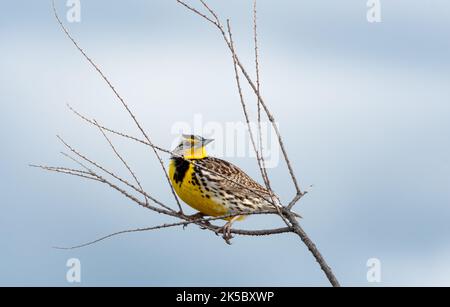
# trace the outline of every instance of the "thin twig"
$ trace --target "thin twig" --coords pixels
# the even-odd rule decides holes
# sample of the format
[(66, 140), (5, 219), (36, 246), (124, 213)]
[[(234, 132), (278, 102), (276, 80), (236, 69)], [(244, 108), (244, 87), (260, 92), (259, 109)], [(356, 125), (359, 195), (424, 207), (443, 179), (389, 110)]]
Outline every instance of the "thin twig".
[[(291, 210), (294, 205), (306, 194), (301, 191), (290, 160), (287, 153), (281, 134), (273, 116), (261, 95), (259, 85), (254, 83), (239, 59), (235, 52), (231, 36), (227, 37), (224, 29), (216, 13), (208, 6), (204, 0), (200, 0), (201, 2), (215, 18), (216, 22), (212, 22), (221, 33), (223, 38), (225, 41), (233, 56), (235, 65), (237, 65), (251, 87), (258, 100), (258, 105), (261, 105), (269, 120), (277, 136), (279, 144), (291, 178), (296, 190), (296, 194), (293, 198), (288, 207), (283, 209), (286, 216), (293, 227), (295, 227), (294, 231), (302, 240), (316, 259), (330, 282), (334, 286), (340, 286), (336, 278), (320, 253), (314, 244), (300, 226)], [(202, 15), (197, 13), (195, 9), (187, 5), (182, 0), (177, 0), (177, 2), (181, 3), (191, 11), (204, 18)], [(254, 7), (254, 16), (256, 16), (256, 4)], [(255, 36), (255, 45), (257, 45), (257, 39)], [(210, 21), (212, 19), (206, 18)]]
[[(129, 165), (117, 150), (112, 142), (108, 137), (105, 132), (98, 124), (96, 120), (94, 120), (94, 122), (97, 126), (104, 137), (109, 144), (111, 148), (115, 154), (126, 168), (131, 175), (141, 191), (145, 191), (144, 190), (139, 180)], [(148, 206), (148, 197), (144, 194), (145, 201)]]
[[(274, 194), (271, 189), (262, 151), (261, 108), (264, 110), (275, 132), (292, 180), (295, 186), (297, 193), (287, 206), (280, 208), (276, 205), (274, 210), (251, 212), (242, 212), (216, 217), (197, 219), (184, 215), (178, 198), (172, 186), (162, 159), (158, 152), (165, 152), (175, 156), (172, 152), (154, 145), (130, 108), (98, 66), (79, 46), (63, 24), (58, 15), (53, 0), (53, 11), (59, 24), (66, 35), (85, 58), (101, 76), (126, 110), (143, 136), (144, 140), (104, 127), (96, 121), (85, 117), (69, 107), (74, 113), (87, 122), (99, 128), (101, 132), (108, 142), (116, 155), (126, 167), (136, 182), (137, 186), (118, 176), (91, 159), (88, 158), (66, 143), (62, 138), (58, 137), (69, 150), (79, 158), (105, 173), (126, 186), (141, 194), (146, 198), (144, 203), (128, 191), (100, 175), (77, 159), (67, 154), (63, 154), (75, 162), (84, 170), (68, 168), (37, 165), (30, 165), (49, 171), (76, 176), (102, 183), (119, 192), (129, 199), (141, 206), (162, 214), (182, 220), (174, 223), (117, 232), (101, 238), (69, 249), (77, 248), (93, 244), (106, 239), (120, 234), (153, 230), (191, 224), (195, 224), (202, 228), (218, 233), (224, 231), (222, 227), (209, 223), (214, 220), (231, 218), (240, 215), (276, 214), (283, 218), (287, 226), (283, 228), (256, 230), (246, 230), (232, 229), (232, 233), (242, 235), (268, 235), (289, 232), (297, 234), (308, 248), (315, 258), (333, 286), (339, 286), (337, 279), (314, 244), (300, 226), (296, 218), (296, 214), (290, 210), (308, 191), (302, 192), (297, 182), (296, 177), (289, 159), (278, 127), (272, 114), (261, 96), (260, 89), (259, 62), (258, 57), (257, 20), (256, 0), (253, 1), (253, 5), (256, 80), (255, 84), (240, 61), (236, 53), (229, 20), (227, 20), (228, 36), (217, 14), (204, 0), (199, 0), (213, 18), (211, 18), (180, 0), (176, 1), (188, 9), (214, 25), (221, 33), (232, 55), (238, 89), (243, 110), (249, 130), (251, 141), (256, 154), (261, 174), (274, 204)], [(106, 131), (144, 144), (151, 147), (163, 170), (179, 209), (178, 213), (144, 191), (137, 177), (109, 139)], [(243, 74), (258, 99), (258, 122), (259, 150), (256, 145), (240, 83), (239, 71)], [(163, 208), (151, 205), (147, 200), (150, 200)], [(235, 182), (222, 174), (218, 174), (228, 180)]]
[[(146, 141), (138, 138), (118, 131), (112, 129), (100, 124), (97, 121), (97, 126), (104, 130), (117, 135), (125, 138), (130, 139), (139, 143), (141, 143), (148, 146), (152, 146)], [(67, 107), (77, 116), (86, 122), (92, 125), (96, 126), (96, 123), (92, 120), (80, 113), (67, 103)], [(165, 150), (155, 145), (154, 146), (156, 149), (161, 151), (165, 151)]]
[[(262, 97), (259, 92), (257, 87), (250, 76), (237, 55), (236, 55), (235, 59), (238, 66), (257, 97), (273, 128), (275, 132), (285, 161), (288, 168), (289, 173), (296, 190), (296, 195), (301, 194), (302, 192), (299, 185), (293, 169), (292, 164), (288, 156), (287, 151), (285, 147), (284, 142), (278, 127), (274, 118), (267, 105)], [(199, 13), (196, 9), (188, 5), (182, 0), (177, 0), (177, 2), (181, 4), (196, 14), (212, 23), (221, 33), (224, 40), (228, 48), (232, 51), (232, 47), (230, 42), (222, 25), (216, 13), (207, 5), (205, 1), (200, 0), (203, 5), (207, 8), (216, 19), (216, 22), (212, 21), (203, 14)]]
[[(81, 118), (84, 121), (94, 126), (99, 126), (104, 130), (125, 138), (129, 139), (148, 146), (151, 146), (157, 150), (171, 155), (171, 156), (184, 159), (185, 158), (181, 155), (176, 154), (171, 151), (158, 146), (149, 144), (147, 141), (138, 138), (112, 129), (98, 123), (97, 124), (92, 120), (83, 115), (74, 109), (68, 104), (69, 109), (77, 116)], [(220, 177), (225, 180), (229, 181), (237, 185), (258, 197), (265, 200), (270, 202), (270, 199), (268, 199), (264, 196), (257, 192), (253, 189), (251, 189), (243, 184), (232, 179), (220, 173), (213, 170), (209, 169), (193, 160), (189, 160), (188, 162), (201, 169), (206, 170)]]
[(31, 167), (39, 168), (45, 170), (53, 172), (66, 174), (81, 177), (92, 180), (100, 182), (106, 184), (112, 188), (116, 190), (128, 198), (132, 200), (141, 206), (145, 208), (149, 209), (158, 213), (164, 214), (176, 217), (175, 212), (158, 208), (151, 205), (148, 205), (144, 202), (142, 202), (134, 196), (129, 193), (123, 189), (114, 184), (105, 178), (101, 176), (96, 173), (87, 172), (79, 170), (62, 167), (58, 167), (38, 165), (33, 165), (32, 163)]
[(282, 215), (279, 207), (276, 203), (275, 197), (273, 192), (270, 186), (270, 180), (266, 177), (262, 166), (261, 161), (257, 147), (254, 138), (245, 101), (240, 83), (239, 73), (237, 67), (236, 58), (236, 54), (231, 28), (230, 22), (231, 21), (227, 20), (227, 26), (229, 38), (231, 46), (232, 56), (235, 75), (238, 91), (242, 108), (245, 118), (247, 126), (249, 130), (250, 139), (257, 158), (257, 162), (263, 179), (270, 196), (272, 205), (278, 211), (280, 216), (289, 227), (289, 224), (285, 217)]
[[(253, 5), (253, 34), (254, 40), (255, 62), (256, 80), (257, 90), (260, 95), (260, 78), (259, 55), (258, 39), (257, 22), (257, 0), (254, 0)], [(261, 125), (262, 120), (261, 115), (261, 104), (259, 99), (257, 96), (257, 119), (258, 131), (257, 135), (259, 136), (258, 143), (259, 141), (259, 147), (258, 149), (260, 153), (260, 157), (262, 166), (262, 170), (264, 171), (264, 175), (269, 181), (269, 177), (267, 171), (263, 150), (262, 126)]]
[[(183, 222), (167, 223), (160, 225), (149, 227), (132, 229), (119, 231), (82, 244), (70, 247), (53, 247), (56, 249), (67, 250), (71, 250), (86, 247), (116, 236), (128, 233), (142, 232), (156, 230), (166, 228), (170, 228), (178, 226), (186, 226), (187, 222), (185, 221), (181, 221)], [(264, 236), (276, 234), (280, 234), (293, 231), (290, 227), (284, 227), (280, 228), (257, 230), (248, 230), (234, 229), (230, 232), (238, 235), (255, 236)], [(207, 226), (211, 227), (213, 231), (221, 228), (218, 226), (203, 224), (212, 221), (225, 218), (221, 217), (217, 217), (205, 219), (201, 218), (188, 222), (189, 223), (202, 223), (197, 226), (204, 228)]]
[[(79, 152), (74, 148), (67, 143), (64, 139), (59, 136), (57, 136), (58, 138), (63, 144), (67, 148), (78, 157), (87, 162), (106, 173), (107, 174), (131, 188), (137, 192), (140, 193), (145, 196), (156, 204), (160, 205), (162, 207), (167, 210), (174, 212), (174, 210), (156, 199), (144, 191), (140, 189), (126, 180), (120, 177), (114, 173), (108, 170), (97, 162), (96, 162), (84, 155)], [(150, 204), (148, 207), (151, 208)]]
[[(216, 233), (222, 231), (222, 227), (209, 224), (205, 224), (205, 223), (216, 220), (220, 220), (230, 218), (237, 216), (253, 215), (278, 214), (277, 210), (247, 211), (249, 212), (244, 211), (236, 213), (232, 213), (220, 216), (198, 219), (192, 219), (188, 216), (176, 212), (164, 210), (148, 205), (140, 201), (135, 197), (103, 177), (90, 170), (91, 171), (84, 171), (62, 167), (57, 167), (37, 165), (30, 165), (30, 166), (58, 173), (66, 174), (85, 178), (103, 183), (118, 191), (125, 196), (143, 207), (150, 209), (159, 213), (184, 220), (180, 223), (185, 226), (193, 223)], [(258, 230), (233, 230), (232, 233), (247, 235), (267, 235), (272, 233), (281, 233), (280, 230), (286, 228), (276, 228), (278, 229)]]
[(196, 9), (188, 5), (184, 2), (179, 0), (177, 0), (178, 3), (184, 6), (188, 9), (192, 11), (200, 16), (201, 16), (206, 20), (214, 24), (216, 24), (215, 21), (214, 21), (208, 17), (204, 14), (200, 12)]
[(246, 103), (243, 94), (240, 82), (239, 72), (238, 71), (236, 59), (236, 53), (232, 34), (230, 22), (231, 21), (227, 20), (227, 26), (229, 38), (231, 45), (231, 49), (234, 69), (236, 82), (240, 99), (241, 105), (249, 132), (251, 142), (257, 158), (257, 162), (263, 179), (265, 183), (267, 189), (272, 195), (273, 192), (270, 186), (269, 179), (265, 175), (261, 162), (261, 158), (255, 141), (253, 131), (251, 126), (248, 112)]
[(80, 177), (92, 180), (99, 181), (101, 181), (99, 179), (94, 176), (93, 176), (88, 172), (81, 171), (79, 170), (61, 167), (53, 167), (40, 165), (30, 164), (29, 166), (34, 168), (38, 168), (43, 169), (49, 171), (62, 173)]
[(119, 235), (128, 233), (141, 232), (166, 228), (178, 226), (182, 226), (186, 223), (184, 222), (176, 222), (178, 223), (164, 224), (152, 227), (140, 228), (129, 230), (119, 231), (99, 238), (89, 242), (74, 246), (70, 247), (53, 247), (56, 249), (66, 250), (70, 250), (77, 249), (89, 246), (107, 239)]
[(99, 74), (113, 92), (120, 102), (132, 119), (144, 137), (150, 145), (156, 157), (160, 164), (165, 176), (174, 198), (181, 213), (183, 212), (181, 205), (172, 185), (165, 166), (163, 161), (158, 152), (153, 146), (153, 144), (149, 137), (139, 122), (136, 117), (127, 104), (106, 76), (99, 67), (85, 52), (71, 35), (67, 28), (65, 27), (60, 19), (55, 6), (55, 2), (56, 1), (52, 0), (53, 10), (55, 16), (61, 28), (77, 49), (83, 56)]
[(88, 167), (80, 161), (77, 159), (66, 153), (61, 151), (60, 153), (67, 158), (71, 160), (86, 170), (90, 173), (93, 174), (93, 171)]

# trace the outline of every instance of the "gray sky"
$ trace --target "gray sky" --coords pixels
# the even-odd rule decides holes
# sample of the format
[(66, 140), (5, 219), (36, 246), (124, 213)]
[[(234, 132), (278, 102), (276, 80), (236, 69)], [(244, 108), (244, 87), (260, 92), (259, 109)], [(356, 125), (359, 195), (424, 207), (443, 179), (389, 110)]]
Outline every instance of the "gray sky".
[[(382, 23), (371, 24), (366, 21), (366, 1), (261, 1), (259, 7), (262, 90), (278, 121), (302, 186), (314, 185), (314, 189), (296, 208), (304, 218), (301, 223), (321, 250), (343, 285), (366, 285), (367, 259), (376, 257), (381, 261), (382, 285), (450, 285), (449, 203), (450, 165), (450, 96), (449, 53), (450, 5), (448, 1), (382, 1)], [(0, 260), (0, 285), (66, 285), (67, 258), (80, 258), (82, 266), (82, 285), (183, 285), (187, 286), (252, 285), (270, 286), (327, 285), (326, 279), (303, 244), (291, 234), (259, 238), (236, 237), (231, 247), (212, 234), (192, 227), (121, 236), (85, 249), (68, 252), (53, 250), (50, 246), (77, 244), (117, 230), (154, 225), (168, 220), (137, 207), (110, 189), (77, 179), (30, 169), (27, 163), (70, 164), (58, 154), (63, 148), (54, 135), (60, 134), (76, 147), (126, 176), (99, 133), (75, 118), (65, 107), (66, 103), (110, 126), (137, 134), (136, 130), (108, 88), (63, 35), (52, 15), (50, 1), (21, 1), (4, 2), (0, 14), (0, 134), (3, 144), (0, 154), (1, 188), (0, 242), (2, 249)], [(216, 30), (172, 1), (130, 1), (125, 4), (100, 0), (82, 2), (82, 23), (67, 24), (79, 42), (98, 63), (123, 95), (157, 144), (170, 147), (175, 137), (171, 129), (176, 122), (193, 122), (195, 114), (201, 114), (203, 121), (221, 123), (243, 121), (230, 57)], [(145, 148), (114, 139), (142, 179), (147, 190), (165, 202), (174, 202), (152, 153)], [(252, 66), (251, 1), (209, 1), (224, 18), (231, 17), (238, 49), (247, 64)], [(295, 193), (283, 165), (270, 170), (276, 191), (285, 202)], [(238, 226), (248, 229), (282, 225), (275, 217), (252, 217)], [(256, 164), (251, 158), (229, 157), (256, 178)], [(65, 12), (64, 1), (59, 1), (59, 11)]]

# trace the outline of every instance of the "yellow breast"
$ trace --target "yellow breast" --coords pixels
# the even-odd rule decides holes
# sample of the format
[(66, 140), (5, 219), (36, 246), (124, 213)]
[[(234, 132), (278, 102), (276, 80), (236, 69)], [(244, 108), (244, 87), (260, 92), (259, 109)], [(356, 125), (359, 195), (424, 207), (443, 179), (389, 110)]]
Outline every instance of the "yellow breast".
[(222, 204), (219, 200), (213, 197), (204, 191), (200, 185), (199, 182), (193, 179), (194, 168), (192, 163), (189, 163), (189, 165), (185, 171), (183, 177), (175, 179), (175, 174), (177, 171), (177, 166), (174, 160), (171, 160), (169, 167), (169, 173), (170, 179), (176, 193), (186, 204), (208, 216), (217, 216), (226, 215), (228, 212), (227, 207)]

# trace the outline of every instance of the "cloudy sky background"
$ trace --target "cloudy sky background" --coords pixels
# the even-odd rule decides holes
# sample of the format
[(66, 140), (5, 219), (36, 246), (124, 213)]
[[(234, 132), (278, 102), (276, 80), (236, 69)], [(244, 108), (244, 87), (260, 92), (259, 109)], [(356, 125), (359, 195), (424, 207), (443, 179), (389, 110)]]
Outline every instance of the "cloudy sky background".
[[(305, 217), (301, 223), (323, 254), (343, 285), (366, 286), (366, 260), (375, 257), (381, 260), (382, 285), (450, 285), (450, 205), (450, 73), (450, 2), (434, 0), (425, 3), (417, 0), (382, 1), (382, 23), (371, 24), (366, 21), (366, 1), (275, 1), (261, 0), (259, 6), (262, 90), (278, 121), (295, 169), (303, 186), (314, 185), (312, 192), (295, 209)], [(73, 252), (54, 250), (52, 246), (78, 244), (118, 230), (155, 225), (168, 220), (135, 205), (112, 190), (94, 183), (28, 168), (29, 163), (73, 165), (58, 154), (63, 148), (54, 135), (59, 134), (89, 156), (127, 176), (98, 132), (76, 118), (66, 109), (66, 103), (108, 125), (137, 135), (137, 131), (109, 89), (61, 32), (52, 14), (50, 1), (17, 1), (3, 2), (0, 12), (0, 135), (2, 142), (0, 153), (1, 190), (0, 239), (0, 285), (66, 285), (67, 258), (80, 258), (82, 266), (82, 285), (278, 286), (327, 285), (327, 281), (305, 246), (293, 235), (253, 238), (236, 236), (231, 247), (212, 234), (193, 227), (125, 235)], [(194, 116), (199, 113), (205, 122), (225, 123), (243, 121), (230, 56), (216, 30), (172, 1), (130, 1), (125, 4), (99, 0), (82, 2), (82, 23), (67, 24), (77, 40), (98, 63), (130, 105), (155, 142), (169, 148), (176, 136), (171, 130), (179, 122), (193, 123)], [(151, 150), (113, 137), (115, 142), (137, 172), (147, 190), (161, 200), (174, 202)], [(209, 1), (224, 18), (231, 18), (238, 50), (247, 65), (252, 66), (251, 1)], [(275, 190), (285, 202), (295, 194), (284, 165), (282, 161), (270, 171)], [(261, 228), (282, 225), (276, 217), (253, 217), (238, 226), (244, 228)], [(250, 158), (226, 157), (257, 178), (256, 162)], [(62, 17), (66, 12), (65, 1), (57, 1)], [(215, 135), (218, 143), (223, 141), (223, 135)]]

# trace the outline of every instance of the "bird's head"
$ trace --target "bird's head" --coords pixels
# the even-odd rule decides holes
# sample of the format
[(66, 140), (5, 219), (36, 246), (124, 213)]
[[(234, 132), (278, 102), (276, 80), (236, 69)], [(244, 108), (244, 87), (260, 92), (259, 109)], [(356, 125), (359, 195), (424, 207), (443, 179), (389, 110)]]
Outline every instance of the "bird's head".
[(212, 139), (206, 139), (200, 136), (194, 135), (183, 135), (179, 144), (172, 152), (175, 155), (182, 156), (186, 159), (201, 159), (207, 157), (207, 153), (205, 147), (208, 144), (214, 140)]

